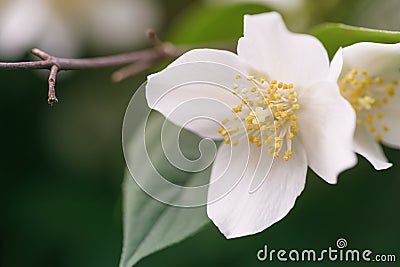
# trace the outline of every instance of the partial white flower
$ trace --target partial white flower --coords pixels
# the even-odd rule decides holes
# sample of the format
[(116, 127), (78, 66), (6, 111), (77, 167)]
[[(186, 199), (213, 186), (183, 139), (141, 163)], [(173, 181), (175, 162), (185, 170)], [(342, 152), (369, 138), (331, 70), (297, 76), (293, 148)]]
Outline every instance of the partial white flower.
[(345, 48), (336, 55), (334, 64), (344, 64), (338, 80), (341, 93), (350, 103), (356, 112), (357, 116), (357, 126), (354, 141), (354, 148), (356, 152), (368, 159), (377, 170), (386, 169), (392, 166), (385, 156), (379, 143), (395, 148), (400, 148), (400, 123), (399, 119), (400, 109), (400, 89), (399, 85), (400, 73), (400, 44), (359, 43)]
[(105, 47), (113, 49), (131, 48), (145, 42), (144, 32), (148, 28), (158, 28), (161, 16), (154, 1), (150, 0), (85, 0), (81, 1), (45, 0), (0, 0), (0, 58), (12, 59), (21, 56), (34, 46), (38, 46), (42, 49), (51, 53), (67, 57), (77, 56), (83, 45), (89, 42), (95, 47), (100, 48)]
[[(330, 81), (330, 67), (327, 53), (322, 44), (313, 36), (290, 33), (278, 13), (273, 12), (245, 17), (244, 37), (239, 40), (237, 55), (227, 51), (205, 49), (193, 50), (185, 54), (164, 70), (148, 77), (146, 95), (149, 106), (159, 111), (174, 123), (205, 137), (224, 140), (218, 151), (212, 170), (208, 195), (209, 203), (207, 207), (208, 216), (228, 239), (260, 232), (286, 216), (303, 190), (308, 166), (329, 183), (336, 184), (338, 174), (354, 165), (357, 159), (351, 149), (355, 127), (355, 112), (340, 95), (336, 82)], [(197, 84), (199, 78), (210, 76), (210, 84)], [(340, 73), (341, 64), (332, 65), (331, 73)], [(188, 124), (188, 118), (198, 118), (208, 116), (212, 119), (199, 120)], [(204, 99), (213, 99), (229, 108), (202, 101)], [(184, 112), (173, 112), (181, 106), (185, 106)], [(222, 182), (238, 180), (236, 184)], [(212, 67), (211, 62), (221, 67)]]

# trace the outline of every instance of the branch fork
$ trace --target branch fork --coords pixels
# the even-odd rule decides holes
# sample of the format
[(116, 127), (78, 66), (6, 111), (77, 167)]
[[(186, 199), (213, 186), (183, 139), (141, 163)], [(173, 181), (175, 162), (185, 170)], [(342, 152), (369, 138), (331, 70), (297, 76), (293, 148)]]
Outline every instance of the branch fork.
[(105, 67), (127, 65), (113, 73), (112, 78), (113, 82), (118, 82), (131, 76), (148, 69), (160, 62), (169, 59), (173, 59), (178, 57), (184, 53), (184, 51), (180, 51), (175, 47), (169, 43), (162, 42), (152, 30), (148, 30), (146, 34), (153, 46), (152, 48), (147, 49), (124, 54), (115, 55), (106, 57), (102, 57), (82, 59), (61, 58), (50, 55), (43, 51), (36, 48), (32, 49), (32, 53), (41, 59), (40, 61), (22, 62), (15, 62), (11, 63), (7, 62), (0, 62), (0, 69), (46, 69), (50, 70), (48, 81), (48, 103), (51, 105), (58, 102), (55, 91), (56, 77), (58, 72), (62, 70), (74, 70)]
[[(58, 64), (54, 63), (55, 64), (51, 66), (48, 81), (48, 104), (52, 106), (53, 104), (58, 102), (58, 100), (56, 96), (55, 89), (56, 77), (59, 70), (59, 68)], [(30, 52), (35, 55), (37, 56), (44, 61), (49, 61), (49, 63), (52, 63), (52, 57), (48, 54), (40, 50), (40, 49), (35, 48)]]

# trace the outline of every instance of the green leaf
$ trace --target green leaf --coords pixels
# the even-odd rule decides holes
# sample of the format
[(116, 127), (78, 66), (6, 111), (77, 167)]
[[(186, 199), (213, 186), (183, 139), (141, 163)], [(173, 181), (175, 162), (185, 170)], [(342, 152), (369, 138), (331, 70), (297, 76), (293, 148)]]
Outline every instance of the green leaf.
[(344, 47), (360, 42), (392, 43), (396, 43), (400, 42), (400, 32), (396, 32), (379, 30), (370, 29), (345, 25), (344, 24), (329, 23), (323, 24), (316, 27), (311, 31), (311, 34), (317, 37), (325, 46), (331, 59), (340, 47)]
[[(123, 248), (120, 263), (120, 267), (132, 266), (148, 255), (186, 239), (197, 232), (210, 222), (207, 216), (205, 207), (189, 208), (174, 207), (160, 202), (147, 195), (142, 190), (131, 177), (127, 170), (123, 187), (123, 221), (124, 225), (123, 240)], [(135, 129), (132, 138), (125, 147), (125, 155), (129, 161), (135, 162), (135, 167), (132, 174), (136, 177), (144, 177), (146, 185), (157, 189), (157, 195), (162, 195), (165, 200), (182, 200), (192, 197), (188, 191), (176, 191), (158, 186), (156, 182), (157, 172), (170, 181), (177, 184), (188, 186), (194, 186), (208, 183), (210, 174), (210, 167), (201, 172), (191, 173), (179, 170), (170, 165), (164, 155), (161, 144), (161, 131), (165, 118), (153, 111), (146, 126), (146, 134), (144, 139), (143, 124), (131, 126)], [(179, 138), (183, 137), (184, 141), (180, 143), (182, 152), (189, 158), (195, 158), (199, 156), (197, 149), (193, 149), (193, 144), (198, 144), (201, 138), (183, 129)], [(168, 149), (168, 141), (175, 140), (177, 127), (167, 122), (168, 128), (164, 128), (165, 139), (167, 143), (163, 143), (164, 149)], [(154, 170), (153, 165), (158, 170)], [(204, 200), (208, 196), (204, 195)]]
[(215, 44), (223, 42), (232, 42), (236, 43), (243, 33), (243, 16), (246, 14), (255, 14), (270, 11), (265, 5), (253, 4), (215, 5), (208, 5), (204, 4), (194, 6), (189, 10), (186, 11), (183, 16), (176, 20), (171, 29), (172, 29), (167, 39), (176, 44)]

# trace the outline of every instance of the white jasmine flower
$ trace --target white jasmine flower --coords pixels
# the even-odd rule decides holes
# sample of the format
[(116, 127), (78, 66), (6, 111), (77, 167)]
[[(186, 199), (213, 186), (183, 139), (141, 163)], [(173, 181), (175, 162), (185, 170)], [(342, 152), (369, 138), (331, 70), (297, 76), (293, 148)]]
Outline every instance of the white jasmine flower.
[[(336, 184), (338, 174), (356, 163), (356, 158), (352, 150), (352, 143), (355, 126), (355, 114), (350, 105), (340, 95), (336, 82), (331, 81), (328, 55), (321, 43), (312, 36), (289, 32), (278, 13), (272, 12), (245, 17), (244, 37), (239, 40), (237, 55), (227, 51), (205, 49), (193, 50), (185, 54), (160, 73), (149, 76), (146, 95), (149, 106), (159, 111), (175, 124), (182, 126), (202, 136), (216, 139), (220, 138), (225, 141), (219, 148), (211, 173), (207, 211), (210, 218), (227, 238), (239, 237), (260, 232), (283, 218), (294, 205), (296, 199), (303, 190), (308, 166), (329, 183)], [(331, 73), (340, 73), (340, 64), (334, 64)], [(203, 77), (209, 78), (210, 84), (197, 84)], [(203, 99), (212, 99), (225, 105), (217, 105)], [(210, 117), (190, 123), (190, 118)]]
[(13, 59), (22, 55), (35, 46), (58, 56), (72, 57), (77, 56), (82, 46), (89, 42), (95, 47), (105, 47), (117, 49), (134, 47), (145, 41), (144, 32), (148, 27), (158, 27), (160, 15), (154, 1), (148, 0), (84, 0), (80, 1), (74, 0), (70, 1), (60, 0), (0, 0), (0, 54), (1, 58)]
[(395, 148), (400, 148), (400, 125), (399, 120), (400, 104), (400, 89), (399, 85), (400, 73), (400, 44), (359, 43), (342, 49), (343, 59), (339, 53), (335, 58), (336, 64), (341, 64), (343, 60), (343, 68), (338, 79), (341, 93), (350, 103), (356, 112), (357, 116), (357, 126), (354, 141), (355, 151), (369, 160), (374, 167), (378, 170), (389, 168), (392, 164), (390, 164), (385, 156), (379, 143)]

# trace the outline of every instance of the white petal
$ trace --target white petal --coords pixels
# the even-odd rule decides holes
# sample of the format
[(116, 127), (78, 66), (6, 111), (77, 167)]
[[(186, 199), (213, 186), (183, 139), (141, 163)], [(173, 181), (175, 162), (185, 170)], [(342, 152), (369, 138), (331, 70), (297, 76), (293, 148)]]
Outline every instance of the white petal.
[(299, 97), (299, 101), (301, 100), (298, 116), (298, 120), (299, 136), (306, 150), (309, 166), (321, 177), (329, 183), (334, 184), (337, 182), (337, 176), (343, 171), (355, 165), (356, 161), (356, 155), (352, 152), (353, 144), (353, 139), (356, 121), (354, 111), (348, 102), (342, 98), (336, 85), (332, 83), (325, 82), (316, 84)]
[[(380, 77), (384, 80), (385, 84), (389, 84), (394, 80), (400, 81), (400, 43), (396, 44), (363, 43), (359, 43), (354, 45), (344, 48), (343, 53), (344, 61), (344, 65), (342, 73), (346, 73), (352, 69), (366, 70), (372, 78)], [(400, 125), (398, 120), (400, 96), (399, 86), (395, 86), (395, 97), (386, 97), (390, 101), (386, 104), (382, 105), (380, 111), (384, 116), (381, 124), (389, 127), (389, 132), (381, 134), (383, 138), (383, 142), (391, 147), (400, 148)]]
[(376, 76), (380, 76), (385, 79), (399, 79), (400, 57), (400, 43), (396, 44), (363, 43), (358, 43), (351, 46), (344, 48), (343, 51), (344, 64), (342, 73), (346, 73), (352, 69), (356, 69), (360, 71), (366, 70), (371, 77)]
[(235, 54), (231, 52), (223, 50), (211, 49), (195, 49), (189, 51), (177, 59), (168, 66), (170, 67), (175, 66), (181, 64), (193, 62), (213, 62), (226, 65), (244, 72), (248, 71), (247, 70), (247, 65)]
[(269, 75), (269, 79), (274, 79), (289, 83), (293, 83), (297, 86), (305, 87), (318, 81), (322, 81), (327, 79), (329, 72), (329, 61), (327, 53), (325, 49), (318, 39), (309, 35), (292, 33), (288, 31), (281, 17), (278, 13), (273, 12), (261, 14), (245, 16), (245, 23), (244, 36), (239, 40), (238, 51), (238, 55), (250, 65), (259, 71), (262, 71)]
[[(251, 148), (250, 159), (246, 153), (237, 156), (233, 155), (231, 161), (229, 157), (230, 153), (230, 147), (226, 146), (222, 146), (218, 152), (212, 171), (208, 198), (212, 200), (219, 196), (224, 192), (228, 192), (225, 196), (214, 202), (208, 204), (207, 211), (209, 217), (224, 235), (228, 238), (234, 238), (257, 233), (262, 231), (283, 218), (293, 208), (296, 199), (300, 194), (304, 188), (307, 169), (307, 161), (305, 153), (301, 146), (294, 147), (293, 156), (287, 163), (280, 159), (275, 161), (269, 174), (259, 188), (254, 193), (249, 191), (250, 185), (254, 178), (262, 181), (253, 175), (260, 175), (263, 179), (266, 173), (257, 171), (259, 159), (260, 150), (253, 145)], [(217, 184), (212, 183), (217, 179), (236, 180), (241, 177), (239, 183), (230, 191), (232, 183), (225, 185), (221, 183)], [(243, 162), (248, 162), (245, 172), (241, 178), (243, 170)], [(239, 149), (239, 152), (243, 150), (240, 146), (232, 150)]]
[[(202, 136), (216, 139), (221, 137), (217, 132), (218, 127), (218, 123), (227, 118), (232, 118), (233, 114), (231, 108), (236, 106), (241, 103), (240, 97), (232, 94), (232, 88), (235, 83), (240, 83), (234, 78), (238, 74), (245, 75), (239, 68), (244, 69), (239, 63), (235, 54), (223, 51), (213, 50), (194, 50), (180, 57), (177, 63), (156, 74), (149, 76), (146, 91), (146, 96), (149, 106), (154, 109), (159, 111), (171, 121), (176, 124), (186, 128)], [(245, 87), (249, 88), (254, 85), (246, 79), (241, 79), (240, 82)], [(232, 64), (231, 67), (217, 62), (227, 63)], [(192, 62), (202, 60), (205, 62)]]
[[(397, 149), (400, 149), (400, 122), (399, 118), (400, 110), (400, 91), (396, 91), (396, 95), (394, 98), (388, 97), (389, 102), (382, 106), (381, 113), (384, 115), (381, 121), (381, 125), (386, 125), (389, 129), (388, 131), (382, 134), (383, 142), (384, 144)], [(396, 87), (399, 88), (400, 90), (400, 87)]]
[(329, 81), (334, 82), (332, 83), (337, 83), (338, 80), (342, 70), (343, 64), (343, 49), (341, 48), (339, 48), (331, 62), (330, 66)]
[(356, 152), (364, 157), (373, 165), (376, 170), (380, 170), (389, 168), (393, 165), (389, 163), (383, 152), (381, 147), (372, 135), (363, 127), (358, 127), (355, 134), (354, 141), (355, 148), (354, 148)]

